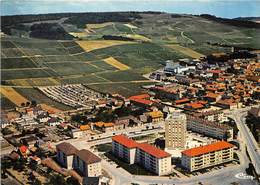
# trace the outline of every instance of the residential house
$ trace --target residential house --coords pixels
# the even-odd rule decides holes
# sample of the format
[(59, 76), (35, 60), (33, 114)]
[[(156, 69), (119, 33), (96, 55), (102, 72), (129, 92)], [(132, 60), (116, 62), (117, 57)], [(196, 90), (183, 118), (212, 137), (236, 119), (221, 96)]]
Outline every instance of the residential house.
[(80, 129), (76, 128), (72, 129), (71, 128), (70, 134), (72, 138), (80, 138), (84, 136), (84, 131)]
[(162, 121), (164, 119), (163, 114), (161, 111), (151, 111), (153, 112), (149, 112), (147, 113), (149, 121), (154, 123)]
[(94, 127), (95, 129), (100, 131), (103, 132), (113, 131), (114, 129), (114, 123), (108, 122), (96, 122), (95, 124), (94, 122)]
[(57, 126), (61, 124), (61, 122), (58, 118), (54, 117), (51, 117), (47, 122), (48, 125), (51, 126)]

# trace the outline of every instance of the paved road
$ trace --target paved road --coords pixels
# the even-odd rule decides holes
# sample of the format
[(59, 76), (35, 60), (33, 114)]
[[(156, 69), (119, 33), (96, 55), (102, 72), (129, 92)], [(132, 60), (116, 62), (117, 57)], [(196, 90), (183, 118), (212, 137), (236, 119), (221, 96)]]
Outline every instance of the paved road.
[(258, 175), (260, 175), (260, 150), (256, 141), (254, 137), (248, 127), (245, 123), (245, 117), (247, 114), (247, 112), (243, 110), (239, 110), (234, 112), (233, 113), (233, 117), (237, 124), (238, 128), (241, 132), (242, 137), (246, 144), (249, 155), (253, 164)]

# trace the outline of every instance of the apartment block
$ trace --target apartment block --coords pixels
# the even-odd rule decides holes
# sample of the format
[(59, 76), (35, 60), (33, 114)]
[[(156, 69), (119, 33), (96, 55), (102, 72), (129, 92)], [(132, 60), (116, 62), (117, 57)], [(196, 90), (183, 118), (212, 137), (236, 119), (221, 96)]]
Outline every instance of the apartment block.
[(181, 163), (183, 167), (191, 172), (212, 166), (220, 164), (234, 160), (233, 159), (233, 145), (227, 142), (223, 141), (220, 141), (209, 145), (203, 146), (198, 147), (186, 150), (182, 152)]
[(112, 151), (114, 155), (119, 157), (127, 162), (127, 163), (132, 164), (136, 163), (142, 166), (148, 170), (156, 174), (161, 175), (165, 175), (171, 173), (171, 155), (168, 153), (164, 151), (146, 143), (138, 143), (131, 139), (130, 139), (123, 135), (117, 135), (112, 138)]
[(73, 169), (77, 171), (84, 178), (94, 177), (98, 177), (102, 175), (101, 166), (101, 159), (97, 156), (91, 152), (85, 149), (79, 150), (69, 143), (65, 142), (62, 142), (56, 146), (57, 152), (57, 160), (60, 165), (68, 169)]
[(73, 160), (74, 156), (78, 151), (74, 146), (69, 143), (65, 142), (63, 142), (61, 143), (56, 146), (57, 152), (57, 161), (64, 167), (68, 169), (72, 169), (73, 167)]
[(97, 156), (91, 152), (85, 149), (82, 150), (78, 151), (77, 151), (75, 155), (74, 163), (74, 167), (82, 176), (87, 177), (97, 177), (101, 176), (102, 173), (101, 168), (101, 159)]
[(165, 144), (167, 149), (183, 149), (185, 148), (186, 140), (187, 126), (186, 122), (187, 122), (185, 114), (177, 113), (175, 113), (171, 115), (165, 120)]
[(196, 117), (188, 115), (187, 116), (187, 129), (192, 131), (195, 132), (208, 136), (223, 140), (227, 140), (229, 141), (233, 140), (233, 129), (227, 125), (216, 122), (210, 121)]

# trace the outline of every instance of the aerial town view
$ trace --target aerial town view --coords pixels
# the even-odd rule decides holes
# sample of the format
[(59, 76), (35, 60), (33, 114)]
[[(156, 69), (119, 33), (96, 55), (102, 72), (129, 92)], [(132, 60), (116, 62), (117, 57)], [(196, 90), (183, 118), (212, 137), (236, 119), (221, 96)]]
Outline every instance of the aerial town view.
[(1, 0), (1, 85), (0, 89), (1, 99), (1, 184), (6, 185), (260, 185), (260, 1), (256, 0), (164, 0), (41, 0)]

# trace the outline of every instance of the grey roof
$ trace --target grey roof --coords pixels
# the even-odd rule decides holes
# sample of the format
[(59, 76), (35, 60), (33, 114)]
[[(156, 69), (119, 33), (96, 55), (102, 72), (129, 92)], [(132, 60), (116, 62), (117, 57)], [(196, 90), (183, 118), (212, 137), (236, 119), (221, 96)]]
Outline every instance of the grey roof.
[(63, 142), (59, 144), (56, 146), (56, 149), (62, 152), (66, 155), (68, 155), (66, 156), (77, 154), (75, 153), (79, 150), (77, 149), (72, 145), (71, 144), (66, 142)]
[(82, 160), (88, 164), (97, 163), (95, 162), (100, 162), (101, 160), (100, 158), (88, 150), (84, 149), (81, 150), (76, 152), (76, 155)]

